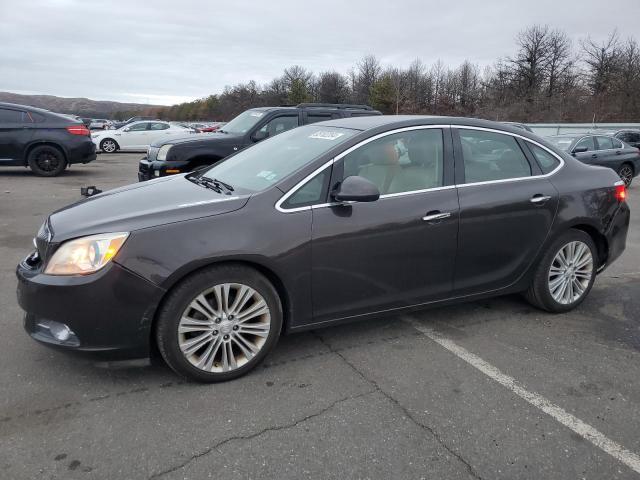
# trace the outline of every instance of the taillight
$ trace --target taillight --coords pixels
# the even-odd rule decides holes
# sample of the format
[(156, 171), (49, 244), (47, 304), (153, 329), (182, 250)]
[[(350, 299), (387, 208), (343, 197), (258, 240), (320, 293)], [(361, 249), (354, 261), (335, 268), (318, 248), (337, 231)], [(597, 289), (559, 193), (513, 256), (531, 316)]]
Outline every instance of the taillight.
[(622, 182), (616, 182), (615, 187), (615, 195), (616, 199), (620, 202), (624, 202), (626, 199), (626, 188), (624, 182), (620, 181)]
[(79, 135), (90, 136), (90, 132), (88, 128), (86, 126), (82, 125), (74, 125), (66, 127), (66, 130), (70, 133), (74, 135)]

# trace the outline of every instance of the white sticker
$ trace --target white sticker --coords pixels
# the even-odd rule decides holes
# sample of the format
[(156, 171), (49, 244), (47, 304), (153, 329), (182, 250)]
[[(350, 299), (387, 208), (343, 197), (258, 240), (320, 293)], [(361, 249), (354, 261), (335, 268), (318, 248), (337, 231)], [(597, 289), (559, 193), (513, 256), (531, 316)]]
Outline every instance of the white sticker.
[(263, 113), (261, 112), (250, 112), (250, 116), (257, 117), (258, 117), (258, 118), (263, 116)]
[(335, 132), (331, 131), (317, 131), (309, 136), (309, 138), (320, 139), (329, 140), (331, 141), (336, 139), (344, 135), (344, 133)]
[(257, 177), (261, 178), (265, 178), (263, 179), (270, 181), (276, 178), (277, 176), (278, 175), (274, 172), (270, 171), (262, 171), (257, 174)]

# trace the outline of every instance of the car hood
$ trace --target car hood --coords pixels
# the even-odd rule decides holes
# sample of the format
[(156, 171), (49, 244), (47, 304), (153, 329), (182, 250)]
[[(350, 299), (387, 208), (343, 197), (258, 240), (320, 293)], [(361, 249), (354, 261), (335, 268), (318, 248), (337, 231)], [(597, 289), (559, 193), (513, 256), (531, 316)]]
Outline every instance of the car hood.
[(242, 208), (247, 202), (250, 195), (226, 195), (195, 184), (182, 175), (178, 175), (130, 185), (112, 190), (93, 196), (54, 212), (49, 218), (54, 243), (80, 236), (107, 232), (132, 231), (160, 225), (227, 213)]
[(231, 141), (234, 139), (242, 138), (242, 136), (238, 135), (215, 132), (211, 132), (207, 133), (202, 133), (197, 135), (196, 137), (192, 136), (183, 136), (179, 138), (163, 139), (152, 143), (151, 147), (158, 147), (169, 144), (174, 145), (188, 144), (195, 142), (204, 142), (205, 144), (209, 142), (216, 143), (224, 140)]

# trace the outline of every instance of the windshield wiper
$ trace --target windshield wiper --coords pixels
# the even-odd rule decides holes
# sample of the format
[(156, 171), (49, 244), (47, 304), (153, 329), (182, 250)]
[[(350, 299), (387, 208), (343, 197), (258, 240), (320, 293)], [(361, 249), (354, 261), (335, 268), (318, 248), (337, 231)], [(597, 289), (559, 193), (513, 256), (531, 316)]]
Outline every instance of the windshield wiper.
[(205, 181), (210, 182), (214, 185), (219, 188), (222, 187), (227, 190), (227, 191), (232, 192), (234, 191), (234, 187), (222, 181), (215, 178), (205, 177), (207, 176), (202, 176), (201, 179)]

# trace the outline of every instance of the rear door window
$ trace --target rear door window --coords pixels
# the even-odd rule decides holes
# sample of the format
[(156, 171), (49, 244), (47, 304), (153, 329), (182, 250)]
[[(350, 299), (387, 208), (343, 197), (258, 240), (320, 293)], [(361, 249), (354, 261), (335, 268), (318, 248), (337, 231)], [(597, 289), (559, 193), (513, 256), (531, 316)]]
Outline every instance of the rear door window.
[(335, 117), (330, 113), (308, 113), (306, 116), (306, 123), (309, 124), (324, 121), (330, 120)]
[(527, 177), (532, 175), (531, 166), (515, 138), (510, 135), (478, 130), (459, 129), (459, 132), (463, 155), (465, 176), (465, 183), (471, 183)]

